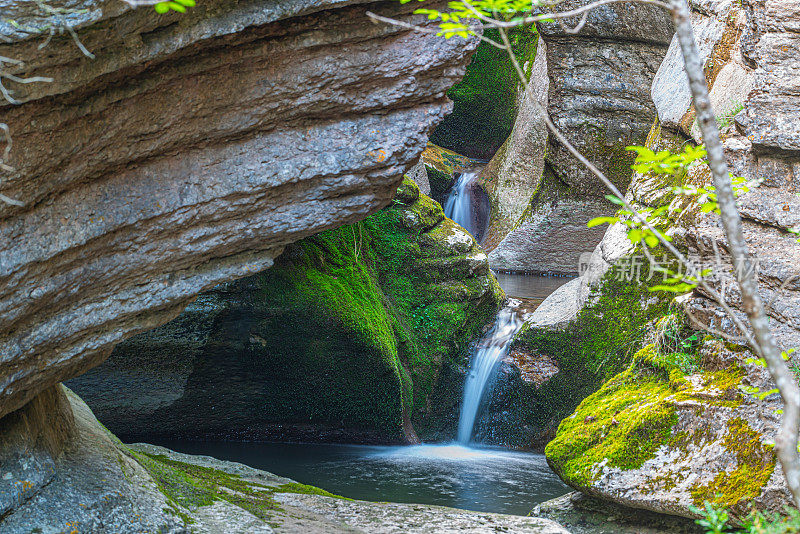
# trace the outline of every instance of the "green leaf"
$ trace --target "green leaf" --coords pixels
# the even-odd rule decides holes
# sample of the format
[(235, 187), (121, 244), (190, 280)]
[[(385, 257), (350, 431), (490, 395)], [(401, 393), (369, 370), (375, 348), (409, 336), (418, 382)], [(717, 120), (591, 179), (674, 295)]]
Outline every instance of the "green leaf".
[(602, 216), (594, 218), (587, 223), (587, 227), (592, 228), (604, 224), (614, 224), (619, 222), (619, 218), (610, 216)]
[(656, 247), (659, 243), (660, 242), (658, 238), (654, 235), (653, 234), (649, 234), (644, 237), (646, 243), (648, 247), (652, 248)]
[(674, 285), (655, 285), (647, 289), (652, 292), (658, 291), (662, 291), (674, 293), (684, 293), (688, 292), (692, 290), (696, 287), (696, 284), (681, 283)]
[(178, 3), (175, 1), (168, 1), (167, 4), (169, 8), (178, 12), (182, 13), (186, 13), (186, 8), (182, 5)]
[(618, 196), (607, 194), (609, 195), (605, 195), (605, 198), (611, 202), (618, 205), (623, 206), (624, 206), (624, 201), (617, 197)]
[(707, 202), (701, 205), (701, 211), (704, 213), (708, 213), (717, 210), (718, 206), (719, 205), (715, 202)]
[(771, 389), (767, 391), (765, 391), (757, 395), (758, 400), (763, 400), (771, 395), (778, 393), (780, 393), (779, 389), (775, 388), (776, 389)]

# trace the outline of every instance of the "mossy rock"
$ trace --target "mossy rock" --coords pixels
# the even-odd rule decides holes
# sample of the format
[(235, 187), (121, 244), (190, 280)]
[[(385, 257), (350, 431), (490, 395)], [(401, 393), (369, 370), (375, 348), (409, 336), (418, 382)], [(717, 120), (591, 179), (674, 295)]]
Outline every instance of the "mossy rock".
[[(431, 136), (431, 142), (473, 158), (490, 159), (503, 143), (511, 132), (517, 112), (517, 95), (520, 85), (517, 73), (505, 50), (501, 50), (482, 42), (477, 49), (462, 81), (447, 92), (454, 103), (454, 109), (437, 128)], [(534, 26), (513, 28), (509, 34), (515, 56), (523, 68), (529, 68), (535, 55), (538, 35)], [(500, 40), (497, 30), (484, 31), (485, 36), (496, 41)]]
[(497, 443), (541, 450), (552, 437), (560, 421), (571, 414), (582, 400), (598, 390), (604, 382), (628, 367), (633, 360), (636, 351), (643, 346), (649, 323), (668, 314), (672, 297), (664, 294), (654, 294), (643, 284), (633, 284), (622, 280), (620, 269), (616, 268), (608, 272), (593, 292), (588, 304), (579, 313), (575, 320), (563, 328), (524, 327), (512, 346), (511, 351), (525, 354), (528, 360), (544, 359), (552, 362), (559, 371), (542, 383), (529, 383), (519, 379), (502, 394), (515, 400), (511, 403), (505, 401), (501, 409), (508, 414), (504, 418), (488, 412), (478, 424), (478, 435), (492, 434)]
[(779, 511), (790, 502), (781, 475), (775, 475), (776, 459), (772, 443), (777, 427), (763, 412), (776, 409), (774, 400), (764, 405), (743, 393), (741, 386), (756, 381), (753, 369), (744, 363), (748, 354), (739, 347), (733, 350), (708, 337), (699, 348), (699, 352), (726, 351), (725, 361), (735, 362), (725, 369), (707, 370), (701, 368), (687, 375), (654, 345), (647, 345), (636, 354), (630, 367), (610, 380), (581, 403), (573, 415), (561, 422), (555, 439), (548, 444), (545, 451), (549, 463), (564, 481), (583, 492), (619, 503), (692, 518), (692, 506), (702, 506), (706, 501), (730, 510), (735, 522), (740, 523), (753, 509)]

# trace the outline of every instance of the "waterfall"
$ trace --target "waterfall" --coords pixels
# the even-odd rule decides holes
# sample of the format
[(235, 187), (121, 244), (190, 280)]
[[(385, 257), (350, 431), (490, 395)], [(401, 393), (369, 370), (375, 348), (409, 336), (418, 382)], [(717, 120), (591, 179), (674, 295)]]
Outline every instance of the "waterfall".
[(486, 393), (487, 386), (495, 375), (501, 361), (505, 356), (513, 339), (522, 326), (523, 322), (519, 317), (514, 309), (507, 307), (499, 311), (494, 325), (487, 335), (479, 341), (472, 359), (469, 373), (465, 382), (463, 403), (458, 426), (458, 442), (462, 444), (468, 444), (472, 437), (473, 429), (481, 404)]
[(460, 173), (455, 184), (451, 190), (446, 200), (444, 210), (446, 216), (465, 229), (474, 236), (476, 235), (475, 220), (473, 212), (473, 200), (470, 188), (471, 183), (478, 175), (480, 171), (469, 171)]

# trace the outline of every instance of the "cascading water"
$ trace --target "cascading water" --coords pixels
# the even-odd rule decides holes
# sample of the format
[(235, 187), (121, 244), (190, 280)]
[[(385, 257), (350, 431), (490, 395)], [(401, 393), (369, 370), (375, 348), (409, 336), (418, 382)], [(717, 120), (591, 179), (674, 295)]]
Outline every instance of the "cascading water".
[(473, 212), (473, 201), (470, 189), (471, 182), (478, 176), (479, 171), (468, 171), (461, 173), (457, 179), (456, 183), (451, 190), (446, 200), (444, 210), (446, 216), (468, 231), (471, 235), (476, 235), (475, 220)]
[(499, 312), (494, 325), (490, 331), (477, 345), (471, 364), (470, 370), (465, 383), (463, 404), (460, 416), (457, 437), (459, 443), (468, 444), (471, 440), (475, 422), (488, 385), (494, 376), (501, 361), (505, 356), (513, 339), (524, 323), (513, 308), (507, 307)]

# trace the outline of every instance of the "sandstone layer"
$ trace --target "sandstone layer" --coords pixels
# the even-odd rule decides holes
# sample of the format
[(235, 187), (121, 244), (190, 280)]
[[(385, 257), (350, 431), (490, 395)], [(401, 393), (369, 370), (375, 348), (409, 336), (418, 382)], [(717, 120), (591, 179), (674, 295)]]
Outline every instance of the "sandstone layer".
[[(52, 76), (53, 83), (18, 84), (3, 79), (21, 105), (2, 104), (2, 114), (14, 140), (0, 192), (24, 206), (0, 203), (0, 366), (0, 417), (18, 408), (51, 385), (80, 374), (103, 361), (117, 342), (172, 319), (202, 290), (269, 267), (285, 245), (322, 230), (363, 218), (389, 202), (403, 174), (417, 161), (432, 128), (450, 108), (444, 93), (462, 74), (473, 43), (457, 38), (447, 40), (370, 22), (364, 14), (369, 9), (407, 20), (411, 5), (294, 1), (204, 2), (186, 14), (157, 15), (150, 9), (132, 10), (121, 2), (90, 0), (75, 6), (66, 19), (95, 59), (84, 56), (67, 33), (46, 44), (4, 21), (0, 27), (0, 55), (25, 61), (11, 70), (19, 76)], [(3, 2), (19, 23), (43, 27), (60, 22), (35, 11), (37, 4)]]

